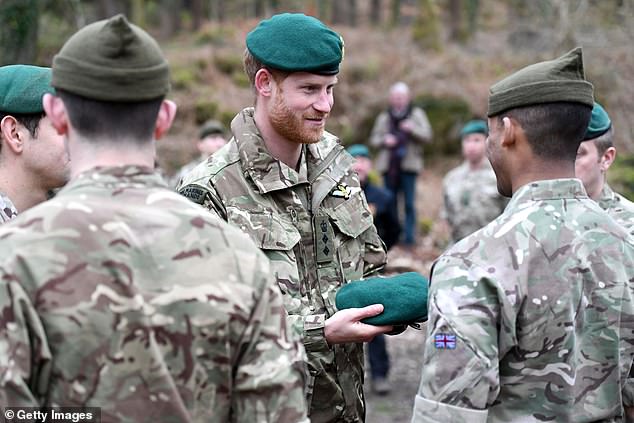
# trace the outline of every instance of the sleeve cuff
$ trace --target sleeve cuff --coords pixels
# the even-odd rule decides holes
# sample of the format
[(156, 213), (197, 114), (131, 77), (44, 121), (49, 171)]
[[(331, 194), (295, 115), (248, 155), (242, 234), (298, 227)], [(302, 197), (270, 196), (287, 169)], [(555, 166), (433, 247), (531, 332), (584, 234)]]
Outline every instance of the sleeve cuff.
[(309, 315), (304, 317), (304, 333), (303, 342), (307, 353), (311, 353), (323, 351), (329, 351), (330, 347), (325, 338), (324, 328), (325, 328), (325, 314), (320, 314), (318, 315)]
[(469, 409), (455, 406), (427, 399), (417, 395), (415, 399), (415, 403), (412, 420), (412, 423), (429, 423), (442, 422), (465, 423), (487, 423), (488, 411), (484, 410)]

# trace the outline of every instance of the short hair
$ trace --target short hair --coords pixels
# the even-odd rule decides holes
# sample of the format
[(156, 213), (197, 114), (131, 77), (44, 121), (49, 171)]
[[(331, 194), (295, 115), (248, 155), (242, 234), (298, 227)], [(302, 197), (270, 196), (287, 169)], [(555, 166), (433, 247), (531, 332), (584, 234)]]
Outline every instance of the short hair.
[(410, 94), (410, 90), (408, 85), (404, 82), (400, 81), (393, 84), (390, 89), (390, 93), (399, 93)]
[(255, 77), (257, 73), (260, 69), (265, 68), (271, 73), (273, 77), (278, 83), (284, 80), (291, 72), (282, 71), (277, 69), (273, 69), (263, 64), (262, 62), (255, 58), (247, 48), (244, 52), (243, 59), (243, 64), (244, 70), (249, 80), (251, 87), (255, 89)]
[(0, 121), (7, 116), (11, 116), (13, 117), (28, 130), (32, 137), (36, 137), (38, 131), (40, 120), (45, 116), (45, 112), (41, 112), (30, 114), (25, 114), (7, 113), (0, 111)]
[(613, 137), (614, 133), (613, 126), (609, 126), (611, 127), (603, 134), (593, 140), (596, 146), (599, 156), (601, 156), (605, 153), (608, 148), (613, 147)]
[(504, 117), (508, 117), (517, 121), (523, 130), (534, 154), (542, 159), (551, 160), (564, 160), (575, 161), (577, 151), (585, 133), (591, 115), (592, 107), (587, 105), (575, 102), (555, 102), (514, 108), (497, 115), (498, 123)]
[(157, 117), (163, 97), (137, 102), (110, 102), (91, 99), (58, 89), (57, 94), (62, 100), (68, 112), (69, 119), (72, 125), (82, 137), (89, 141), (94, 138), (106, 137), (113, 140), (133, 140), (141, 144), (152, 140), (152, 135), (154, 131)]

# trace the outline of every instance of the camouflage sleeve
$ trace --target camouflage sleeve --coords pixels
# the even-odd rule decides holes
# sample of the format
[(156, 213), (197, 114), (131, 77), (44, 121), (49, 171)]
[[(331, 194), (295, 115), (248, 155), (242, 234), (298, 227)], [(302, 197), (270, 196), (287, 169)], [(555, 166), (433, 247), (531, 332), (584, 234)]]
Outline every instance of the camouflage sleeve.
[(367, 277), (375, 275), (384, 268), (387, 262), (387, 250), (385, 244), (379, 236), (373, 223), (365, 232), (360, 235), (364, 243), (364, 258), (363, 256), (364, 263), (363, 276)]
[(191, 183), (181, 186), (176, 187), (176, 191), (191, 201), (204, 207), (225, 221), (227, 220), (227, 214), (224, 206), (222, 202), (215, 191), (206, 186), (195, 183)]
[(38, 401), (38, 387), (43, 391), (46, 389), (51, 360), (51, 355), (43, 326), (29, 298), (17, 281), (13, 280), (7, 281), (9, 276), (5, 272), (0, 271), (5, 277), (0, 280), (0, 404), (10, 406), (32, 407), (41, 405)]
[(463, 262), (451, 257), (441, 257), (432, 270), (429, 300), (429, 316), (421, 382), (414, 409), (414, 422), (434, 422), (443, 421), (476, 423), (487, 421), (487, 406), (499, 393), (499, 372), (498, 331), (501, 310), (499, 291), (485, 271), (474, 267), (466, 269)]
[(261, 293), (246, 325), (246, 330), (238, 335), (242, 342), (239, 353), (239, 363), (235, 376), (234, 399), (232, 421), (239, 422), (308, 422), (304, 391), (306, 380), (305, 353), (297, 337), (292, 334), (288, 326), (287, 315), (283, 306), (281, 294), (269, 274), (268, 261), (263, 254), (258, 254), (260, 265), (256, 267), (255, 278), (260, 279), (256, 285), (262, 288)]

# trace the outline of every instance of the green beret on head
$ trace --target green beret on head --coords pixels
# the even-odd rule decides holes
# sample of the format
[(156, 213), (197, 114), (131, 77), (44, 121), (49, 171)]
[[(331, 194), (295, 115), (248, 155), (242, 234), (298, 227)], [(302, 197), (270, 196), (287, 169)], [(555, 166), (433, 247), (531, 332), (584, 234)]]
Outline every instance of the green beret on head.
[(64, 45), (53, 61), (53, 70), (52, 85), (59, 89), (94, 100), (119, 102), (137, 102), (160, 98), (169, 91), (169, 71), (168, 64), (155, 40), (142, 29), (128, 22), (124, 15), (119, 14), (109, 19), (96, 22), (86, 26), (73, 35)]
[(574, 102), (593, 106), (593, 85), (585, 80), (581, 48), (577, 48), (556, 59), (538, 63), (525, 67), (493, 85), (489, 92), (488, 117), (495, 116), (507, 110), (520, 107), (557, 102)]
[(363, 320), (363, 323), (375, 325), (402, 325), (425, 321), (427, 317), (428, 279), (416, 272), (409, 272), (389, 277), (377, 277), (348, 283), (339, 289), (335, 299), (336, 307), (340, 310), (351, 308), (359, 308), (374, 304), (383, 304), (384, 310), (381, 314)]
[(339, 66), (343, 56), (344, 42), (340, 35), (329, 28), (316, 18), (300, 14), (285, 13), (273, 16), (269, 19), (261, 21), (256, 28), (249, 32), (246, 38), (246, 46), (249, 51), (258, 61), (271, 68), (288, 72), (295, 72), (302, 71), (326, 75), (333, 75), (339, 73)]
[(591, 115), (591, 118), (586, 132), (584, 137), (584, 141), (591, 140), (599, 137), (604, 134), (610, 129), (611, 125), (611, 121), (608, 114), (605, 110), (600, 104), (595, 102)]
[(477, 133), (488, 135), (488, 130), (487, 123), (482, 120), (471, 120), (465, 124), (461, 131), (461, 138), (466, 136), (470, 134)]
[(347, 148), (348, 153), (354, 157), (357, 157), (362, 156), (367, 158), (371, 157), (368, 149), (365, 145), (361, 144), (353, 144)]
[(224, 125), (220, 122), (216, 120), (209, 120), (204, 123), (199, 132), (199, 138), (202, 139), (210, 135), (224, 135), (225, 130)]
[(43, 112), (42, 98), (45, 93), (55, 93), (51, 85), (51, 69), (46, 67), (42, 67), (27, 65), (9, 65), (0, 67), (0, 111), (6, 114), (14, 113), (17, 114), (34, 114)]

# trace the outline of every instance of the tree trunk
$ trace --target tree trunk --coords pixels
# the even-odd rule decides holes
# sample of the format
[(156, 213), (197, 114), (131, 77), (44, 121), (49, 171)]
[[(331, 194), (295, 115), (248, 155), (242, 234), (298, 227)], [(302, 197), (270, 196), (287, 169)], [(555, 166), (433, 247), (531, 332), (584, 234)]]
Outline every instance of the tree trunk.
[(390, 25), (393, 26), (398, 26), (400, 22), (400, 15), (401, 1), (399, 0), (391, 0), (391, 4), (390, 8), (391, 10)]
[(371, 1), (370, 12), (370, 20), (371, 24), (376, 25), (380, 24), (381, 16), (381, 0), (373, 0)]

